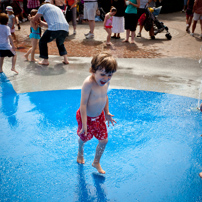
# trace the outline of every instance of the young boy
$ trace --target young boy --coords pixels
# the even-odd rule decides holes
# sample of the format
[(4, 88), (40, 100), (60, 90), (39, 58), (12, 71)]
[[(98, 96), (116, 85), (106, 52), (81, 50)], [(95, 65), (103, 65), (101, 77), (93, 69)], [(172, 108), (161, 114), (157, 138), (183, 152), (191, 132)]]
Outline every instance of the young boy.
[(91, 75), (87, 77), (84, 81), (81, 92), (81, 101), (79, 110), (77, 112), (76, 117), (78, 124), (78, 128), (77, 133), (79, 137), (78, 141), (79, 145), (77, 160), (78, 163), (83, 164), (85, 163), (83, 155), (84, 151), (83, 150), (84, 144), (94, 136), (99, 140), (96, 150), (95, 157), (92, 166), (96, 168), (98, 172), (103, 174), (106, 172), (102, 168), (100, 164), (100, 159), (103, 153), (108, 140), (107, 128), (105, 122), (105, 118), (108, 123), (108, 127), (110, 122), (114, 125), (115, 121), (112, 117), (114, 116), (109, 113), (108, 100), (107, 91), (109, 86), (109, 82), (112, 77), (114, 72), (116, 72), (117, 68), (117, 63), (110, 53), (103, 52), (93, 57), (90, 70)]
[(12, 57), (12, 66), (11, 70), (17, 73), (18, 75), (18, 73), (15, 68), (16, 59), (17, 57), (15, 52), (15, 48), (12, 37), (11, 36), (10, 28), (7, 26), (8, 20), (8, 16), (4, 13), (0, 13), (0, 47), (0, 73), (4, 72), (3, 71), (2, 69), (4, 57), (9, 56), (7, 57)]

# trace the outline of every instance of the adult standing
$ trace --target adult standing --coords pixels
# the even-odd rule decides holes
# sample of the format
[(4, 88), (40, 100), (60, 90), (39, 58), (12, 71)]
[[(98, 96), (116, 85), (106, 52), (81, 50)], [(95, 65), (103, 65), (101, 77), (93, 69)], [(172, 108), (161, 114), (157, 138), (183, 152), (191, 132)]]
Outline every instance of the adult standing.
[(95, 19), (96, 11), (98, 7), (98, 5), (97, 0), (84, 0), (84, 19), (87, 19), (89, 23), (89, 27), (90, 29), (89, 33), (85, 34), (84, 34), (86, 38), (86, 39), (90, 39), (94, 38), (94, 33), (95, 23)]
[(63, 11), (65, 10), (65, 0), (50, 0), (50, 3), (58, 7)]
[(112, 33), (114, 33), (114, 35), (110, 38), (120, 39), (120, 33), (124, 32), (124, 22), (125, 6), (125, 0), (111, 0), (112, 6), (116, 8), (117, 9), (117, 13), (113, 16), (112, 29)]
[(193, 8), (194, 15), (193, 18), (194, 22), (193, 20), (192, 31), (193, 32), (189, 34), (192, 36), (194, 36), (194, 32), (196, 27), (197, 21), (200, 20), (201, 29), (201, 33), (200, 37), (202, 40), (202, 1), (200, 0), (195, 0)]
[(126, 35), (126, 39), (122, 42), (129, 42), (129, 41), (130, 31), (131, 33), (131, 43), (135, 43), (134, 38), (138, 20), (137, 15), (137, 8), (139, 8), (140, 4), (140, 0), (129, 0), (131, 1), (126, 1), (127, 9), (126, 7), (125, 14), (125, 25)]
[[(64, 45), (65, 38), (68, 36), (69, 26), (69, 25), (66, 20), (63, 13), (60, 8), (56, 6), (49, 3), (45, 3), (47, 4), (42, 5), (35, 16), (30, 19), (37, 22), (38, 22), (39, 19), (43, 16), (43, 17), (47, 23), (48, 27), (48, 28), (44, 33), (39, 42), (40, 57), (44, 59), (38, 63), (44, 65), (49, 65), (48, 56), (48, 48), (47, 44), (55, 39), (56, 39), (56, 43), (59, 51), (60, 56), (64, 56), (64, 60), (63, 63), (65, 64), (69, 64), (67, 57), (67, 53), (66, 49)], [(50, 0), (47, 0), (44, 2), (48, 1)]]
[(37, 9), (37, 11), (40, 6), (40, 1), (38, 0), (27, 0), (27, 7), (28, 13), (29, 15), (32, 9)]
[[(71, 12), (71, 16), (72, 14), (71, 18), (72, 24), (74, 30), (73, 33), (75, 36), (76, 32), (76, 24), (77, 10), (76, 3), (77, 5), (77, 0), (67, 0), (67, 3), (69, 8)], [(66, 18), (67, 20), (67, 17)]]

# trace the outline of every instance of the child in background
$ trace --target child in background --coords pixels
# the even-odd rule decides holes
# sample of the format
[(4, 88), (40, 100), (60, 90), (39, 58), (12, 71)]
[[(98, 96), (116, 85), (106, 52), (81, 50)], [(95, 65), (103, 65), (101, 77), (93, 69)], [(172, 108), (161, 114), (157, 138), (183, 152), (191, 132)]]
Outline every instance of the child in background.
[(95, 136), (99, 141), (98, 145), (97, 145), (95, 157), (92, 166), (96, 168), (98, 172), (103, 174), (106, 172), (102, 168), (100, 164), (100, 159), (105, 149), (105, 147), (108, 141), (108, 137), (107, 130), (105, 122), (105, 118), (108, 122), (108, 127), (110, 121), (114, 126), (115, 121), (112, 117), (114, 116), (109, 113), (109, 106), (107, 92), (109, 86), (109, 82), (117, 68), (117, 63), (111, 54), (103, 52), (93, 57), (90, 70), (91, 75), (86, 78), (83, 84), (81, 92), (81, 98), (80, 107), (76, 113), (76, 117), (78, 124), (77, 135), (78, 133), (79, 139), (78, 141), (79, 145), (77, 160), (78, 163), (83, 164), (85, 163), (83, 155), (84, 151), (84, 143), (91, 139)]
[(15, 68), (16, 60), (17, 56), (15, 52), (15, 48), (11, 34), (10, 29), (7, 25), (8, 21), (8, 16), (4, 13), (0, 13), (0, 48), (0, 73), (3, 73), (3, 65), (4, 57), (9, 56), (7, 57), (12, 57), (12, 66), (11, 70), (18, 74), (18, 70), (17, 72)]
[(112, 26), (113, 16), (116, 14), (117, 10), (115, 7), (111, 7), (110, 12), (105, 15), (104, 24), (104, 28), (108, 34), (107, 36), (107, 40), (106, 44), (108, 45), (112, 45), (111, 41), (110, 43), (111, 37), (112, 30), (111, 32)]
[(8, 15), (8, 25), (10, 28), (12, 36), (16, 42), (15, 27), (15, 18), (13, 8), (11, 6), (7, 6), (6, 9), (6, 11)]
[[(30, 52), (31, 54), (31, 59), (30, 61), (34, 62), (36, 61), (37, 63), (37, 59), (34, 58), (35, 52), (35, 51), (37, 47), (38, 42), (41, 36), (41, 29), (40, 25), (43, 26), (47, 26), (47, 23), (43, 22), (40, 20), (41, 21), (37, 22), (30, 21), (30, 27), (31, 25), (30, 30), (31, 32), (29, 37), (31, 40), (32, 47), (28, 50), (26, 54), (24, 54), (24, 56), (29, 62), (29, 57), (28, 59)], [(32, 9), (30, 13), (30, 15), (31, 17), (36, 15), (36, 14), (38, 10), (36, 9)]]

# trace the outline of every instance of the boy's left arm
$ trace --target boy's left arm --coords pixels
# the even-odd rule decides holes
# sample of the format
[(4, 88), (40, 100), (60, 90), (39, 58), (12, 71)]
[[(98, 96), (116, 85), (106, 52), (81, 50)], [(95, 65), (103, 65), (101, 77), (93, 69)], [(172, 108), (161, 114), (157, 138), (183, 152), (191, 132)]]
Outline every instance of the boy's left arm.
[(115, 125), (113, 124), (117, 122), (111, 117), (114, 117), (114, 115), (112, 115), (109, 111), (109, 107), (108, 94), (106, 97), (106, 104), (104, 108), (105, 114), (105, 118), (108, 123), (108, 127), (109, 127), (110, 121), (113, 126)]

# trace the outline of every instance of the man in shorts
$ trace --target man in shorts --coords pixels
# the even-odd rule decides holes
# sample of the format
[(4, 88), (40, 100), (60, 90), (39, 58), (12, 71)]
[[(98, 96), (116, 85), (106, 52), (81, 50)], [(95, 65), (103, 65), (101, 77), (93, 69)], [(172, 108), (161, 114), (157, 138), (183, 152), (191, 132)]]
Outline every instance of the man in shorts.
[(192, 36), (194, 36), (194, 32), (196, 27), (197, 21), (200, 20), (201, 30), (200, 38), (202, 39), (202, 1), (200, 0), (195, 0), (193, 8), (194, 15), (193, 17), (194, 21), (192, 27), (192, 32), (189, 34)]
[(90, 29), (89, 33), (85, 34), (84, 34), (86, 38), (86, 39), (90, 39), (94, 38), (94, 33), (95, 23), (95, 19), (96, 11), (98, 7), (98, 4), (96, 0), (84, 0), (84, 19), (87, 19), (89, 23), (89, 27)]

